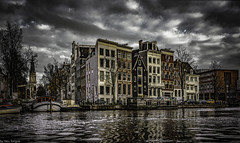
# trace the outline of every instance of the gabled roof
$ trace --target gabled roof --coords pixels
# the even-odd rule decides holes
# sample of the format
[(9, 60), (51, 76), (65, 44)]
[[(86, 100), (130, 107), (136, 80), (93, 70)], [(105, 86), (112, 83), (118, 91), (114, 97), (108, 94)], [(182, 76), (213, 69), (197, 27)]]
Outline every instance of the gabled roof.
[[(196, 74), (195, 70), (193, 69), (191, 65), (187, 62), (182, 62), (184, 66), (187, 70), (187, 73), (190, 73), (191, 68), (192, 69), (194, 74)], [(174, 67), (176, 67), (178, 62), (181, 62), (177, 60), (175, 60), (174, 63)]]
[(137, 66), (138, 60), (141, 60), (145, 69), (147, 70), (147, 68), (143, 60), (143, 58), (139, 53), (138, 56), (134, 64), (133, 68), (134, 70)]

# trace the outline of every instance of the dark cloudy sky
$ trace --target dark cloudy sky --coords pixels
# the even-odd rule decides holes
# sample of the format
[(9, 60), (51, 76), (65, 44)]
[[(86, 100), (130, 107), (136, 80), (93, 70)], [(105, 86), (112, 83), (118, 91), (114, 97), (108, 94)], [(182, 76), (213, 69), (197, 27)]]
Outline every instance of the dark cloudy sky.
[(200, 68), (208, 68), (211, 60), (220, 60), (224, 68), (240, 69), (240, 2), (234, 1), (212, 1), (200, 0), (196, 1), (170, 0), (83, 0), (0, 0), (0, 27), (3, 28), (7, 20), (13, 21), (19, 23), (23, 29), (24, 42), (24, 46), (31, 46), (35, 52), (39, 54), (37, 72), (39, 78), (43, 70), (43, 66), (52, 61), (53, 57), (62, 62), (65, 58), (69, 58), (71, 53), (71, 45), (72, 41), (76, 41), (81, 44), (95, 44), (97, 38), (102, 38), (112, 40), (121, 43), (127, 43), (131, 46), (137, 48), (139, 39), (151, 41), (156, 40), (160, 48), (170, 48), (174, 50), (180, 46), (185, 47), (190, 51)]

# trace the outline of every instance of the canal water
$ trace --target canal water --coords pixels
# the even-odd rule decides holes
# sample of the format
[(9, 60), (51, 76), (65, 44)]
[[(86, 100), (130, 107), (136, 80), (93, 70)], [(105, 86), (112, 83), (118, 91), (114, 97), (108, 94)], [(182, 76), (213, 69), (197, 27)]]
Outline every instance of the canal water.
[(0, 142), (62, 142), (104, 142), (108, 143), (115, 142), (236, 142), (240, 143), (240, 108), (222, 108), (198, 109), (159, 110), (144, 110), (134, 111), (120, 110), (98, 111), (61, 112), (59, 113), (25, 113), (17, 115), (0, 115)]

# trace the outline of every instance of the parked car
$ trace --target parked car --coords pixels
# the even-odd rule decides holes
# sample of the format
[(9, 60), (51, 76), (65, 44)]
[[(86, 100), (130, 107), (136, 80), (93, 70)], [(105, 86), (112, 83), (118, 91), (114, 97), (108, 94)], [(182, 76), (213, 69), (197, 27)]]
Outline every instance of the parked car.
[(195, 104), (195, 101), (190, 99), (188, 101), (187, 99), (187, 104)]
[(200, 104), (207, 104), (207, 101), (205, 100), (200, 100)]
[(207, 100), (207, 104), (214, 104), (216, 102), (212, 99), (208, 99), (210, 100)]

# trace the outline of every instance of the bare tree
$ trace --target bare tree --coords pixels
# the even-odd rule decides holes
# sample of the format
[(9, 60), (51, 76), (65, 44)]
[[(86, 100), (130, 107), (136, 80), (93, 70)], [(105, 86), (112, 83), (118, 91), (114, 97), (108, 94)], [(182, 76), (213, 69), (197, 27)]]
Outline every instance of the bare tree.
[(212, 72), (211, 73), (211, 84), (213, 88), (214, 97), (215, 103), (218, 98), (221, 91), (221, 85), (222, 85), (220, 77), (217, 73), (217, 70), (222, 68), (221, 63), (221, 62), (216, 60), (212, 60), (209, 68)]
[[(51, 95), (52, 96), (58, 99), (59, 95), (61, 98), (61, 89), (66, 88), (67, 88), (66, 83), (67, 85), (68, 79), (67, 81), (69, 74), (68, 76), (69, 71), (69, 69), (67, 69), (68, 71), (63, 71), (61, 67), (63, 67), (63, 65), (58, 63), (54, 58), (54, 62), (53, 64), (51, 63), (47, 64), (47, 66), (44, 66), (44, 74), (42, 78), (42, 80), (48, 87), (48, 89)], [(65, 93), (67, 90), (68, 89), (65, 89)]]
[(28, 67), (31, 57), (33, 53), (30, 48), (26, 50), (26, 49), (23, 48), (22, 43), (22, 29), (19, 28), (19, 25), (15, 24), (11, 24), (10, 22), (7, 22), (6, 27), (6, 29), (1, 29), (0, 36), (0, 48), (1, 58), (0, 56), (1, 62), (1, 66), (0, 66), (2, 73), (8, 84), (9, 90), (9, 98), (12, 98), (12, 93), (17, 90), (17, 85), (21, 82), (26, 80), (28, 73), (29, 67)]
[(46, 91), (43, 85), (41, 84), (40, 84), (37, 89), (37, 94), (35, 95), (40, 96), (45, 96), (46, 95)]
[(187, 48), (183, 48), (179, 47), (176, 51), (176, 63), (175, 67), (180, 81), (180, 85), (182, 94), (182, 102), (184, 102), (184, 96), (185, 82), (186, 76), (189, 70), (189, 65), (193, 65), (194, 61), (191, 56), (191, 54), (185, 49)]

